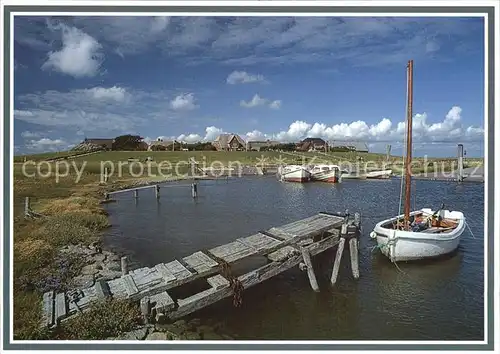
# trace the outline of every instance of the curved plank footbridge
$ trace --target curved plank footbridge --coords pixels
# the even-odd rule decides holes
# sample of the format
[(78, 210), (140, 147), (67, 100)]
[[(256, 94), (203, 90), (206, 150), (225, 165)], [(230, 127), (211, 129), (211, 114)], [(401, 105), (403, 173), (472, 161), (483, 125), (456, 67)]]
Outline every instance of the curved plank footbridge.
[[(296, 266), (306, 273), (314, 291), (320, 291), (311, 260), (311, 257), (338, 245), (330, 281), (332, 285), (336, 282), (345, 243), (349, 243), (352, 273), (355, 279), (359, 278), (358, 257), (358, 248), (360, 229), (360, 215), (355, 213), (353, 218), (346, 213), (332, 213), (322, 212), (304, 219), (257, 233), (211, 249), (199, 251), (183, 258), (149, 267), (128, 271), (126, 256), (122, 258), (122, 277), (107, 281), (101, 280), (88, 288), (58, 293), (46, 292), (43, 297), (43, 326), (53, 328), (63, 321), (89, 309), (92, 303), (109, 298), (124, 299), (140, 302), (141, 310), (146, 322), (175, 320), (212, 304), (227, 297), (233, 296), (234, 306), (241, 304), (241, 294), (243, 290), (258, 284)], [(253, 256), (263, 256), (267, 258), (267, 264), (238, 276), (231, 275), (231, 265)], [(205, 279), (209, 288), (185, 298), (171, 297), (172, 290), (201, 279)]]

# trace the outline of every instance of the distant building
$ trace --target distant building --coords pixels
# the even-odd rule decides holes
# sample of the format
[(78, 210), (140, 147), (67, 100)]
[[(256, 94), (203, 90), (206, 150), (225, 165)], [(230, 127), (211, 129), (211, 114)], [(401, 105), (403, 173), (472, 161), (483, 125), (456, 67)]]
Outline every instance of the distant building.
[(249, 151), (252, 150), (260, 151), (261, 149), (265, 147), (268, 148), (272, 146), (277, 145), (280, 143), (277, 141), (265, 140), (267, 141), (248, 141), (247, 143), (247, 147)]
[(363, 142), (349, 141), (334, 141), (330, 146), (333, 148), (345, 148), (352, 151), (361, 152), (369, 152), (369, 149), (367, 144)]
[(323, 139), (319, 138), (307, 138), (297, 144), (296, 150), (299, 151), (325, 151), (328, 145)]
[(215, 147), (217, 151), (241, 151), (246, 149), (246, 144), (244, 140), (240, 136), (236, 134), (220, 134), (212, 143), (214, 147)]
[(100, 138), (89, 138), (91, 139), (86, 138), (85, 139), (83, 142), (84, 143), (91, 144), (103, 147), (106, 150), (112, 150), (113, 144), (115, 140), (114, 139)]
[(169, 150), (172, 150), (172, 146), (174, 143), (177, 144), (179, 143), (175, 140), (168, 140), (158, 139), (155, 141), (153, 141), (149, 144), (148, 151)]

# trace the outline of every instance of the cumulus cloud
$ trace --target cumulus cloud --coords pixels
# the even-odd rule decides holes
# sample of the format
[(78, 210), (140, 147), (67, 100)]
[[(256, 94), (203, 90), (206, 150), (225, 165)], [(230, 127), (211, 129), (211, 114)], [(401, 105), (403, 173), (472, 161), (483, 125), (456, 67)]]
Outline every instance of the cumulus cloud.
[(250, 108), (261, 106), (269, 105), (270, 108), (275, 109), (279, 109), (281, 106), (281, 101), (279, 100), (275, 100), (271, 102), (270, 103), (268, 99), (261, 97), (257, 94), (256, 93), (250, 101), (246, 101), (242, 100), (240, 101), (240, 105), (241, 107)]
[(254, 83), (257, 82), (265, 82), (265, 79), (263, 75), (259, 74), (251, 74), (244, 71), (234, 71), (227, 77), (226, 82), (229, 84), (235, 85), (236, 84)]
[(280, 109), (281, 105), (281, 100), (275, 100), (270, 103), (269, 107), (273, 109)]
[(25, 148), (35, 151), (57, 151), (68, 148), (69, 144), (63, 139), (55, 139), (53, 140), (49, 138), (42, 138), (38, 140), (32, 140), (25, 144)]
[[(373, 144), (379, 142), (387, 142), (400, 143), (404, 140), (405, 128), (405, 122), (399, 122), (395, 124), (388, 118), (383, 118), (378, 123), (369, 124), (361, 120), (345, 123), (340, 123), (329, 125), (319, 122), (311, 123), (301, 120), (293, 121), (286, 130), (265, 133), (259, 130), (254, 130), (240, 135), (248, 141), (266, 140), (268, 139), (283, 142), (296, 142), (308, 137), (316, 137), (331, 141), (361, 141)], [(461, 115), (462, 109), (455, 105), (449, 111), (441, 122), (429, 124), (427, 120), (427, 113), (415, 114), (413, 121), (413, 142), (420, 143), (453, 142), (459, 141), (470, 142), (482, 141), (484, 137), (484, 129), (480, 127), (464, 126)], [(196, 133), (184, 134), (179, 137), (180, 140), (201, 141), (212, 141), (219, 135), (226, 132), (222, 129), (214, 126), (206, 127), (206, 133), (204, 137)]]
[(103, 56), (101, 52), (101, 46), (97, 40), (89, 35), (74, 27), (69, 27), (63, 24), (59, 24), (53, 28), (62, 31), (62, 48), (58, 51), (52, 51), (48, 53), (47, 61), (42, 65), (42, 69), (52, 70), (78, 78), (95, 76), (98, 72), (102, 62)]
[(21, 133), (21, 136), (26, 139), (31, 138), (36, 138), (41, 136), (41, 134), (42, 133), (38, 132), (25, 131)]
[(109, 88), (97, 87), (84, 90), (93, 98), (99, 100), (105, 100), (124, 101), (126, 96), (126, 90), (123, 88), (115, 86)]
[(195, 103), (194, 95), (191, 93), (187, 93), (189, 94), (181, 94), (175, 97), (171, 102), (171, 108), (175, 110), (192, 110), (198, 107)]

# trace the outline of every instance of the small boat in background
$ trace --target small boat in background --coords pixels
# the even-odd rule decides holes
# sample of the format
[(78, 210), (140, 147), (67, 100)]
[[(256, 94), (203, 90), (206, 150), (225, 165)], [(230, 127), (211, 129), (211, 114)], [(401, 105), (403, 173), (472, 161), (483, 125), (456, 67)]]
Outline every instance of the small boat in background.
[(392, 174), (392, 170), (381, 170), (379, 171), (373, 171), (366, 173), (366, 178), (371, 179), (388, 179), (390, 178)]
[(280, 166), (278, 170), (278, 175), (280, 180), (284, 181), (293, 182), (297, 182), (302, 183), (310, 181), (311, 177), (311, 174), (307, 168), (303, 166), (299, 165), (286, 165), (284, 166)]
[(321, 164), (314, 165), (308, 170), (311, 174), (311, 180), (314, 181), (333, 183), (338, 183), (342, 172), (339, 166), (337, 165)]

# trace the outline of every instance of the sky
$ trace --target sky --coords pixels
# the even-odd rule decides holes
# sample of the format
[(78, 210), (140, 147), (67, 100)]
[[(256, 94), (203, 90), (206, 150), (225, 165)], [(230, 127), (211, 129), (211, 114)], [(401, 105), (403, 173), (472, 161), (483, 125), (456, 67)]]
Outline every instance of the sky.
[(219, 133), (236, 133), (248, 140), (298, 141), (307, 137), (319, 137), (329, 141), (353, 140), (366, 142), (372, 152), (383, 152), (389, 143), (394, 153), (400, 153), (404, 137), (406, 113), (406, 68), (408, 60), (414, 60), (413, 138), (415, 155), (456, 156), (457, 143), (463, 143), (468, 156), (484, 156), (484, 27), (482, 18), (434, 17), (184, 17), (161, 16), (49, 17), (17, 16), (14, 20), (14, 147), (16, 154), (66, 150), (86, 138), (112, 138), (124, 134), (138, 134), (147, 141), (174, 138), (185, 142), (212, 141)]

